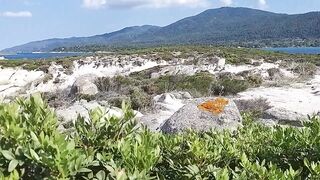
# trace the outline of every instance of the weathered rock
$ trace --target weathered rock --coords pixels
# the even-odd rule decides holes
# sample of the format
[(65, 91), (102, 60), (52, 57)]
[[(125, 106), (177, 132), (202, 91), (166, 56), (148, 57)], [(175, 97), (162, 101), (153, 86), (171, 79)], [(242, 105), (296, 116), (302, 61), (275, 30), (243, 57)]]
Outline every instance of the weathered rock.
[(262, 119), (270, 119), (279, 124), (284, 125), (298, 126), (299, 127), (303, 126), (303, 121), (307, 120), (308, 119), (306, 115), (301, 114), (297, 112), (291, 111), (281, 108), (274, 107), (265, 111), (264, 112), (262, 116)]
[(274, 127), (274, 126), (278, 125), (279, 122), (277, 120), (271, 119), (259, 119), (258, 118), (257, 123), (259, 123), (266, 126), (270, 127)]
[(175, 93), (164, 93), (164, 94), (156, 96), (153, 101), (154, 107), (156, 111), (161, 110), (169, 111), (174, 112), (181, 108), (183, 105), (182, 100), (181, 102), (182, 97), (178, 99), (176, 95), (179, 93), (173, 94)]
[(153, 100), (152, 112), (148, 114), (147, 114), (140, 118), (140, 122), (153, 131), (159, 131), (163, 123), (182, 107), (184, 106), (183, 100), (187, 100), (188, 98), (192, 96), (188, 93), (186, 92), (174, 92), (170, 93), (165, 93), (154, 97)]
[(3, 69), (0, 69), (0, 97), (15, 97), (20, 95), (21, 94), (25, 94), (32, 84), (36, 84), (36, 82), (40, 81), (44, 76), (44, 72), (40, 71), (29, 71), (18, 68), (7, 68)]
[[(56, 112), (58, 119), (64, 123), (74, 122), (77, 119), (78, 115), (79, 115), (87, 119), (89, 118), (89, 115), (88, 110), (90, 109), (87, 109), (84, 107), (82, 102), (77, 102), (75, 103), (69, 107), (64, 109), (57, 109)], [(98, 103), (97, 105), (96, 103), (96, 107), (99, 107)]]
[(82, 95), (95, 95), (99, 92), (98, 88), (95, 83), (96, 79), (98, 78), (96, 75), (92, 74), (86, 74), (88, 75), (84, 75), (77, 78), (72, 87), (70, 93), (71, 96)]
[[(90, 111), (98, 108), (104, 110), (106, 113), (107, 111), (106, 116), (111, 116), (120, 117), (124, 114), (123, 113), (121, 109), (115, 107), (111, 107), (104, 102), (99, 102), (95, 101), (87, 102), (86, 100), (82, 100), (76, 102), (70, 106), (66, 108), (60, 108), (56, 110), (56, 113), (59, 120), (64, 124), (74, 123), (78, 116), (79, 115), (85, 119), (85, 120), (89, 120), (89, 113)], [(135, 111), (136, 117), (141, 117), (142, 115), (139, 111)]]
[(207, 111), (198, 108), (199, 105), (211, 99), (214, 103), (218, 98), (204, 98), (206, 99), (200, 98), (202, 99), (196, 99), (187, 104), (179, 110), (165, 122), (161, 128), (161, 131), (167, 133), (177, 133), (185, 131), (190, 129), (201, 132), (206, 131), (213, 129), (221, 130), (226, 129), (234, 130), (238, 127), (241, 126), (242, 118), (238, 109), (236, 105), (233, 101), (229, 99), (225, 99), (227, 103), (225, 107), (220, 110), (223, 112), (217, 114)]
[(188, 92), (181, 92), (182, 98), (183, 99), (191, 99), (192, 97), (190, 93)]
[(270, 80), (275, 80), (280, 79), (284, 77), (284, 75), (280, 69), (278, 68), (270, 68), (272, 69), (268, 69), (267, 71), (269, 75)]
[(216, 70), (219, 71), (223, 70), (225, 67), (226, 63), (226, 59), (222, 58), (218, 58), (218, 60)]
[(250, 64), (254, 66), (259, 66), (264, 63), (264, 60), (262, 59), (258, 60), (252, 59), (250, 59)]

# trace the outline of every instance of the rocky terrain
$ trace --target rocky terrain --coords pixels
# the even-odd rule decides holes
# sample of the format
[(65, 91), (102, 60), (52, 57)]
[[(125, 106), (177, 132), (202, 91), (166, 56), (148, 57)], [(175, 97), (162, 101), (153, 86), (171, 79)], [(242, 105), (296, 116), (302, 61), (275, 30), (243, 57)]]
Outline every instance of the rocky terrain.
[[(233, 129), (241, 125), (242, 119), (240, 113), (252, 113), (256, 115), (258, 121), (267, 125), (285, 125), (302, 126), (301, 121), (306, 120), (311, 116), (320, 113), (320, 74), (316, 66), (306, 63), (286, 62), (279, 60), (272, 62), (261, 59), (252, 59), (248, 62), (239, 64), (228, 63), (226, 59), (218, 56), (176, 57), (181, 52), (172, 52), (173, 58), (169, 59), (158, 58), (157, 54), (145, 55), (134, 54), (128, 55), (99, 55), (80, 58), (74, 61), (67, 67), (62, 64), (52, 62), (45, 68), (33, 70), (16, 67), (1, 67), (0, 72), (0, 96), (3, 102), (10, 101), (19, 96), (26, 96), (40, 92), (47, 100), (50, 106), (54, 108), (61, 121), (61, 129), (66, 130), (79, 114), (85, 118), (89, 116), (90, 110), (97, 108), (105, 109), (108, 116), (121, 116), (121, 102), (125, 100), (130, 101), (140, 122), (154, 131), (177, 132), (190, 128), (202, 131), (210, 128), (225, 129), (223, 128)], [(219, 97), (225, 99), (225, 106), (217, 106), (213, 103)], [(205, 104), (202, 109), (201, 104), (206, 102), (211, 103), (212, 107)], [(218, 110), (218, 113), (211, 113), (212, 109)]]

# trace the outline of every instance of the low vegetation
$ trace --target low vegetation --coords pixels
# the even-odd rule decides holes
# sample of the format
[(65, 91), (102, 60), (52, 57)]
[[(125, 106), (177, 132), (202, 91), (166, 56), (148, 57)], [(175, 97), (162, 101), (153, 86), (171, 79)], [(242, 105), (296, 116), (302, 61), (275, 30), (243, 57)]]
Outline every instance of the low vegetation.
[(238, 108), (241, 113), (249, 114), (253, 117), (257, 118), (261, 118), (264, 112), (272, 107), (268, 101), (267, 100), (267, 99), (262, 98), (258, 98), (256, 99), (252, 99), (244, 100), (246, 99), (235, 100), (235, 102)]
[[(266, 51), (264, 50), (253, 48), (239, 48), (223, 46), (194, 45), (168, 46), (149, 47), (147, 48), (140, 47), (120, 48), (100, 47), (103, 52), (103, 48), (107, 48), (108, 54), (122, 54), (131, 55), (135, 54), (142, 55), (152, 55), (157, 54), (160, 59), (169, 60), (173, 58), (185, 58), (192, 57), (196, 58), (200, 56), (205, 56), (209, 57), (216, 56), (226, 58), (227, 63), (234, 64), (242, 64), (249, 63), (252, 59), (256, 60), (263, 59), (268, 62), (275, 62), (281, 60), (287, 62), (299, 62), (297, 63), (305, 62), (309, 62), (317, 65), (318, 67), (320, 64), (320, 55), (294, 54), (290, 54), (279, 52)], [(174, 53), (178, 51), (180, 53)]]
[(119, 107), (123, 100), (129, 101), (134, 109), (144, 109), (150, 106), (152, 102), (152, 96), (168, 92), (177, 91), (185, 91), (191, 93), (192, 96), (199, 97), (217, 95), (234, 95), (247, 89), (250, 87), (254, 87), (261, 84), (261, 81), (257, 82), (249, 79), (240, 80), (233, 77), (216, 77), (210, 73), (204, 72), (189, 76), (185, 75), (167, 75), (151, 79), (145, 71), (136, 73), (132, 74), (129, 76), (116, 76), (112, 78), (106, 77), (98, 78), (96, 84), (100, 91), (101, 92), (92, 99), (107, 100), (112, 103), (111, 104)]
[[(147, 47), (131, 47), (123, 48), (117, 47), (95, 46), (91, 51), (89, 47), (85, 47), (85, 49), (95, 53), (95, 55), (99, 56), (112, 55), (143, 55), (145, 58), (159, 60), (157, 59), (167, 60), (171, 60), (175, 58), (194, 58), (195, 62), (200, 57), (212, 57), (216, 56), (226, 58), (228, 64), (244, 64), (249, 63), (252, 59), (256, 60), (263, 59), (267, 62), (274, 62), (281, 60), (285, 62), (310, 63), (320, 66), (320, 55), (291, 54), (276, 52), (268, 51), (252, 48), (239, 48), (223, 46), (193, 45), (183, 45), (179, 46), (167, 45), (168, 46)], [(19, 66), (24, 68), (28, 70), (46, 70), (52, 61), (54, 61), (66, 68), (70, 68), (72, 65), (72, 61), (80, 59), (78, 57), (67, 57), (69, 58), (64, 58), (44, 60), (0, 60), (0, 67), (15, 67)]]
[(9, 68), (20, 67), (26, 70), (32, 71), (35, 70), (39, 70), (44, 72), (48, 72), (48, 68), (49, 68), (52, 62), (54, 62), (59, 65), (61, 65), (64, 69), (69, 70), (73, 68), (73, 61), (78, 60), (79, 60), (79, 57), (68, 57), (64, 58), (60, 58), (54, 59), (56, 58), (45, 60), (20, 60), (22, 59), (14, 60), (0, 60), (0, 66), (3, 68)]
[(312, 63), (306, 62), (307, 63), (303, 63), (295, 64), (295, 66), (293, 68), (293, 72), (299, 74), (300, 77), (311, 77), (315, 75), (317, 71), (317, 67)]
[(52, 110), (43, 102), (39, 96), (34, 96), (27, 99), (21, 99), (11, 103), (0, 105), (0, 179), (14, 180), (19, 179), (96, 179), (100, 180), (109, 179), (174, 179), (266, 179), (320, 179), (320, 158), (320, 119), (314, 117), (305, 123), (305, 128), (282, 127), (278, 126), (273, 128), (255, 124), (250, 116), (244, 114), (244, 127), (240, 128), (236, 132), (214, 130), (206, 133), (187, 132), (180, 134), (170, 135), (159, 133), (153, 133), (143, 128), (137, 126), (133, 111), (123, 103), (124, 116), (119, 118), (114, 117), (106, 118), (104, 112), (100, 110), (95, 110), (90, 113), (90, 121), (86, 121), (80, 117), (76, 120), (74, 131), (64, 134), (58, 131), (57, 118)]

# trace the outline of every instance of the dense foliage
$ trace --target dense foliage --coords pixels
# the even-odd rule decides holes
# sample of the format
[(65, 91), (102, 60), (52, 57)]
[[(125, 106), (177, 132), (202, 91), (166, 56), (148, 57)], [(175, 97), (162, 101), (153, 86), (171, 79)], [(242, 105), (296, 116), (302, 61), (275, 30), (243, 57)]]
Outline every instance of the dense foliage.
[[(127, 76), (103, 77), (97, 79), (95, 83), (99, 90), (99, 94), (88, 97), (84, 97), (88, 100), (105, 100), (114, 106), (121, 107), (121, 102), (126, 101), (131, 103), (134, 110), (144, 110), (152, 105), (152, 96), (174, 91), (182, 91), (190, 93), (194, 97), (199, 97), (217, 95), (233, 95), (246, 90), (251, 87), (261, 86), (261, 76), (256, 76), (248, 75), (248, 77), (242, 79), (238, 78), (225, 76), (226, 77), (218, 77), (206, 72), (197, 73), (193, 75), (166, 75), (155, 78), (151, 78), (151, 73), (157, 69), (158, 67), (139, 72), (133, 73)], [(81, 98), (84, 98), (82, 95)]]
[(213, 131), (206, 133), (187, 132), (183, 134), (169, 135), (158, 133), (153, 133), (143, 128), (139, 128), (136, 123), (133, 112), (129, 107), (123, 104), (124, 116), (119, 118), (106, 116), (105, 112), (98, 110), (92, 111), (90, 120), (86, 120), (80, 117), (76, 120), (74, 130), (70, 133), (61, 133), (57, 128), (57, 119), (53, 111), (46, 106), (39, 96), (34, 96), (30, 98), (0, 105), (0, 179), (99, 179), (213, 179), (306, 179), (320, 179), (320, 119), (313, 118), (305, 124), (305, 128), (279, 127), (270, 128), (254, 123), (249, 116), (244, 115), (245, 122), (243, 127), (234, 132), (224, 131)]

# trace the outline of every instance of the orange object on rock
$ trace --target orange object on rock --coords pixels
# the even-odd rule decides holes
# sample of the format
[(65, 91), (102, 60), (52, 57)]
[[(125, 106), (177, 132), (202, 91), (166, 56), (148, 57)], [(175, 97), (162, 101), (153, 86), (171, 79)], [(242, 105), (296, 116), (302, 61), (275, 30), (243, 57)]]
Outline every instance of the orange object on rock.
[(227, 99), (223, 98), (217, 98), (214, 100), (210, 100), (203, 103), (198, 106), (199, 109), (205, 111), (213, 113), (214, 115), (218, 115), (223, 112), (226, 105), (228, 105), (229, 101)]

